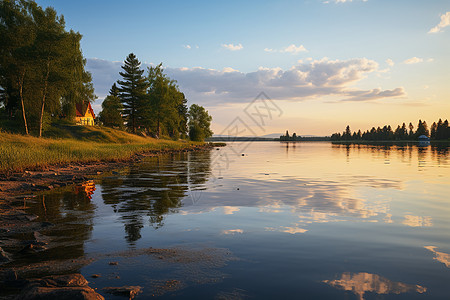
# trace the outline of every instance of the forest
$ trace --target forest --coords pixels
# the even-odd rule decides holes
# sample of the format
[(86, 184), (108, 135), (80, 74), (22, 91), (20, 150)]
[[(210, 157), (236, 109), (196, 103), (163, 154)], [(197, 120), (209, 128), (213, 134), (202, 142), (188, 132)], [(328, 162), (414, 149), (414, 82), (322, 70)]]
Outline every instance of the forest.
[[(82, 34), (66, 29), (64, 17), (50, 7), (44, 9), (31, 0), (0, 1), (0, 129), (12, 133), (21, 133), (40, 137), (56, 123), (75, 124), (76, 105), (86, 108), (88, 104), (96, 99), (91, 75), (86, 69), (86, 60), (83, 56), (81, 45)], [(102, 103), (102, 111), (96, 120), (97, 124), (155, 137), (186, 138), (200, 142), (213, 134), (210, 128), (212, 118), (204, 108), (195, 104), (188, 108), (186, 96), (179, 90), (175, 80), (171, 79), (165, 74), (161, 64), (148, 68), (147, 73), (140, 69), (140, 62), (132, 52), (126, 59), (120, 73), (122, 79), (113, 84), (109, 94)]]
[(415, 128), (411, 122), (408, 126), (404, 123), (402, 125), (398, 125), (394, 131), (390, 125), (385, 125), (382, 127), (373, 127), (369, 130), (363, 132), (360, 130), (352, 132), (349, 125), (346, 128), (342, 133), (335, 133), (331, 135), (331, 141), (359, 141), (357, 140), (365, 141), (390, 141), (413, 140), (417, 140), (419, 136), (424, 135), (428, 137), (432, 140), (446, 140), (450, 139), (450, 129), (448, 120), (442, 121), (440, 118), (439, 121), (432, 124), (429, 129), (426, 121), (419, 120), (417, 127)]
[(210, 128), (212, 118), (202, 106), (193, 103), (188, 109), (186, 96), (179, 89), (175, 81), (165, 74), (161, 64), (147, 68), (147, 72), (144, 77), (144, 70), (140, 69), (141, 63), (134, 54), (130, 53), (125, 60), (120, 73), (122, 79), (113, 84), (108, 95), (103, 102), (99, 118), (100, 122), (105, 126), (121, 129), (125, 128), (132, 133), (138, 133), (158, 138), (164, 136), (174, 139), (189, 137), (192, 141), (202, 141), (212, 135)]

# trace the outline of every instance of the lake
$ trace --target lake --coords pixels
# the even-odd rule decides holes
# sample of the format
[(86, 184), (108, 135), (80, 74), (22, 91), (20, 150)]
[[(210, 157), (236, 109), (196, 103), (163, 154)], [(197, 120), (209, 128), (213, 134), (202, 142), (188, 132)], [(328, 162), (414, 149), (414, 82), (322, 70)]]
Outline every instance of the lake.
[[(349, 145), (324, 142), (284, 143), (274, 142), (235, 142), (214, 150), (163, 155), (112, 173), (100, 181), (38, 197), (29, 203), (28, 212), (56, 225), (41, 233), (53, 240), (48, 250), (39, 255), (24, 258), (17, 263), (32, 263), (48, 259), (92, 259), (78, 269), (106, 299), (117, 299), (100, 291), (105, 286), (140, 285), (144, 290), (136, 299), (158, 296), (162, 298), (215, 299), (450, 299), (450, 189), (449, 146), (387, 145)], [(100, 274), (98, 278), (91, 278), (91, 274)]]

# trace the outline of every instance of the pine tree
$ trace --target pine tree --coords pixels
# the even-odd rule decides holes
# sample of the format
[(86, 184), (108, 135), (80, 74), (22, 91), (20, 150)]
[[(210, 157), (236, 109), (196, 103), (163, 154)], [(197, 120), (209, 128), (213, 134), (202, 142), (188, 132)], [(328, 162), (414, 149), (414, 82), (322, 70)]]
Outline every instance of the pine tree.
[(122, 65), (123, 72), (119, 72), (123, 79), (118, 81), (121, 101), (123, 105), (123, 114), (126, 120), (128, 129), (135, 133), (139, 125), (139, 114), (146, 96), (146, 90), (148, 85), (145, 79), (142, 75), (144, 71), (140, 69), (141, 63), (133, 53), (130, 53), (125, 60), (123, 67)]

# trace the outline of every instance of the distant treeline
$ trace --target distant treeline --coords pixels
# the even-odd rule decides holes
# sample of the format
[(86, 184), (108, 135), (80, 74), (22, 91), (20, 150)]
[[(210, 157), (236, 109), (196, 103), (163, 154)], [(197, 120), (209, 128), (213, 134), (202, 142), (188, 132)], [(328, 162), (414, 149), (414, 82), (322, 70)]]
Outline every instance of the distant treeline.
[(362, 133), (361, 130), (352, 133), (350, 126), (347, 126), (345, 130), (341, 133), (335, 133), (331, 135), (331, 141), (338, 141), (360, 140), (365, 141), (389, 141), (412, 140), (417, 140), (419, 136), (424, 135), (428, 137), (432, 140), (446, 140), (450, 139), (450, 129), (448, 120), (442, 121), (440, 118), (439, 121), (432, 124), (430, 130), (426, 122), (419, 120), (416, 131), (412, 123), (407, 126), (405, 123), (393, 130), (389, 124), (382, 127), (373, 128)]
[(301, 136), (297, 136), (295, 132), (290, 137), (288, 130), (286, 130), (286, 134), (285, 135), (281, 135), (279, 139), (281, 141), (299, 141), (301, 140)]

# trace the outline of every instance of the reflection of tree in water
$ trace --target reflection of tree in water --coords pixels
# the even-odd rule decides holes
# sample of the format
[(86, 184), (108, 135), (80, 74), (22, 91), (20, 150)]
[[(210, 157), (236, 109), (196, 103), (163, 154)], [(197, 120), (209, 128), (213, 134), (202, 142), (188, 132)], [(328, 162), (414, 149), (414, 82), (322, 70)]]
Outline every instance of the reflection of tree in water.
[(38, 196), (38, 201), (28, 204), (27, 212), (39, 216), (37, 220), (49, 222), (56, 226), (51, 226), (39, 231), (48, 243), (48, 250), (45, 251), (45, 259), (72, 259), (84, 256), (84, 242), (90, 238), (93, 227), (93, 221), (95, 206), (91, 201), (91, 196), (95, 190), (95, 186), (93, 182), (87, 182), (80, 186), (72, 187), (69, 190)]
[[(447, 164), (449, 153), (450, 143), (441, 142), (432, 144), (431, 146), (420, 146), (416, 143), (399, 143), (397, 144), (393, 142), (379, 143), (369, 144), (371, 143), (362, 144), (338, 143), (332, 142), (332, 149), (338, 151), (340, 150), (345, 151), (347, 158), (351, 157), (356, 152), (360, 154), (361, 150), (371, 153), (375, 157), (384, 158), (387, 162), (392, 154), (398, 154), (402, 159), (402, 161), (413, 162), (413, 160), (418, 159), (419, 167), (423, 167), (426, 162), (429, 154), (431, 156), (431, 160), (439, 165)], [(418, 157), (416, 158), (413, 155), (414, 154)]]
[(131, 244), (140, 239), (145, 217), (149, 218), (150, 224), (156, 229), (164, 226), (164, 216), (169, 213), (174, 212), (182, 205), (181, 200), (188, 195), (189, 190), (200, 189), (209, 177), (210, 172), (210, 151), (201, 151), (197, 152), (187, 152), (152, 157), (144, 162), (132, 166), (127, 175), (105, 178), (102, 182), (102, 194), (104, 203), (110, 205), (114, 208), (114, 212), (118, 213), (125, 224), (125, 239)]

